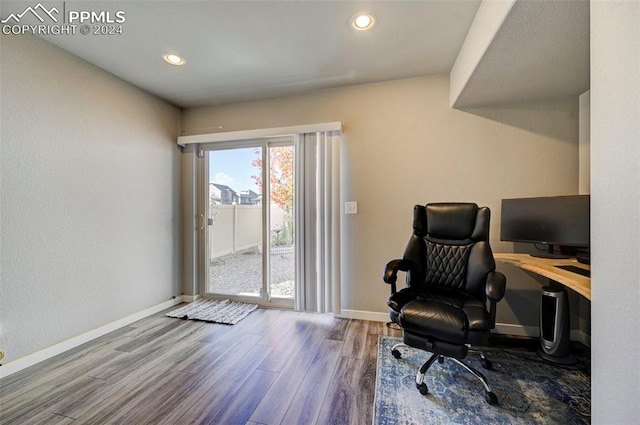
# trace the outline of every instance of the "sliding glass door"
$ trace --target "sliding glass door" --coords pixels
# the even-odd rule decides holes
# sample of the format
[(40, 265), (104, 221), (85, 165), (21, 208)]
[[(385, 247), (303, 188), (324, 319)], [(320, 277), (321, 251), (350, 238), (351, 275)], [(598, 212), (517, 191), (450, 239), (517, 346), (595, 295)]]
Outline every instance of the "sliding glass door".
[(294, 148), (292, 142), (284, 144), (270, 144), (268, 148), (269, 200), (269, 232), (268, 245), (269, 277), (268, 282), (269, 294), (271, 298), (280, 299), (289, 299), (293, 302), (295, 291), (295, 249), (294, 242), (295, 238), (294, 219)]
[(202, 217), (205, 252), (204, 265), (204, 293), (212, 297), (245, 300), (267, 304), (292, 306), (295, 294), (294, 201), (294, 147), (292, 138), (272, 140), (264, 140), (207, 145), (203, 151), (205, 184)]

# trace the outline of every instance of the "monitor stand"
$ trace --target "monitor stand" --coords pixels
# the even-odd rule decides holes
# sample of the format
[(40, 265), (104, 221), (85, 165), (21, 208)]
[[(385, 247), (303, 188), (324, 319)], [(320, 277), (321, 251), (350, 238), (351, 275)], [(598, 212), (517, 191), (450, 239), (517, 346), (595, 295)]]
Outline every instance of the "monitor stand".
[(530, 256), (538, 258), (557, 259), (567, 259), (571, 258), (570, 256), (561, 254), (549, 253), (531, 253)]
[(586, 264), (590, 264), (590, 250), (588, 249), (578, 249), (576, 255), (577, 260), (579, 263)]
[(544, 253), (545, 252), (538, 252), (529, 254), (533, 257), (539, 258), (554, 259), (567, 259), (572, 258), (569, 256), (564, 254), (560, 254), (554, 253), (554, 245), (549, 243), (548, 248), (548, 252)]

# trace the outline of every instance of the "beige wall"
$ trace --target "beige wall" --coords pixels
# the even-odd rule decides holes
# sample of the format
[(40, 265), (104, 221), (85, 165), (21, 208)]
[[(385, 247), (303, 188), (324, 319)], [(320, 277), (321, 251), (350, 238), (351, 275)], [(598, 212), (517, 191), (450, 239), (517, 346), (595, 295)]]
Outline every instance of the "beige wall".
[(591, 91), (591, 200), (592, 308), (592, 424), (636, 424), (640, 415), (638, 392), (640, 388), (640, 325), (640, 220), (640, 85), (638, 79), (640, 68), (640, 1), (601, 1), (591, 1)]
[(180, 248), (179, 211), (180, 155), (175, 143), (180, 124), (180, 110), (38, 38), (26, 36), (1, 36), (1, 102), (0, 172), (1, 222), (0, 347), (8, 352), (6, 361), (11, 361), (164, 302), (180, 294)]
[[(434, 76), (336, 89), (298, 96), (213, 107), (194, 108), (183, 111), (183, 128), (189, 134), (197, 133), (199, 129), (222, 126), (222, 132), (334, 121), (342, 121), (344, 126), (341, 175), (342, 201), (358, 201), (358, 215), (342, 215), (342, 306), (344, 310), (385, 312), (389, 288), (380, 279), (385, 262), (401, 255), (410, 234), (413, 204), (440, 201), (472, 201), (492, 208), (492, 246), (496, 252), (513, 250), (513, 244), (499, 242), (500, 200), (508, 197), (572, 194), (578, 191), (578, 98), (461, 111), (449, 107), (449, 81), (447, 76)], [(499, 311), (498, 321), (504, 324), (523, 325), (537, 329), (537, 314), (540, 285), (527, 274), (501, 265), (510, 277), (507, 297)]]

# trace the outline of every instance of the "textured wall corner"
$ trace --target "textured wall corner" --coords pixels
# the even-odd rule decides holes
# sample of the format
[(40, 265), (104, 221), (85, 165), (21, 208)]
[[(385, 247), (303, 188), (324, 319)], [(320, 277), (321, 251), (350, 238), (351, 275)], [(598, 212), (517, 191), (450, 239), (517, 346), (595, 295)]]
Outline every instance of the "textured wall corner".
[(0, 137), (1, 216), (2, 224), (0, 262), (2, 273), (0, 320), (2, 324), (1, 346), (6, 352), (7, 363), (157, 304), (179, 292), (180, 271), (179, 200), (180, 163), (176, 143), (180, 119), (179, 109), (145, 92), (37, 37), (27, 36), (1, 36), (3, 54), (0, 58), (2, 95)]

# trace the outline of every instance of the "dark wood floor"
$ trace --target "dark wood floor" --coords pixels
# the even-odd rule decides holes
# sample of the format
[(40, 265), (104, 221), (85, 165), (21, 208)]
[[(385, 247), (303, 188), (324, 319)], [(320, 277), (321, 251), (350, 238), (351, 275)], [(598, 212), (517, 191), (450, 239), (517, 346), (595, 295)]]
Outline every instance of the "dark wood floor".
[(230, 326), (168, 318), (161, 314), (154, 315), (0, 381), (0, 424), (201, 424), (368, 424), (372, 423), (378, 335), (400, 336), (400, 332), (388, 329), (384, 323), (335, 318), (331, 316), (290, 311), (259, 309), (237, 324)]

